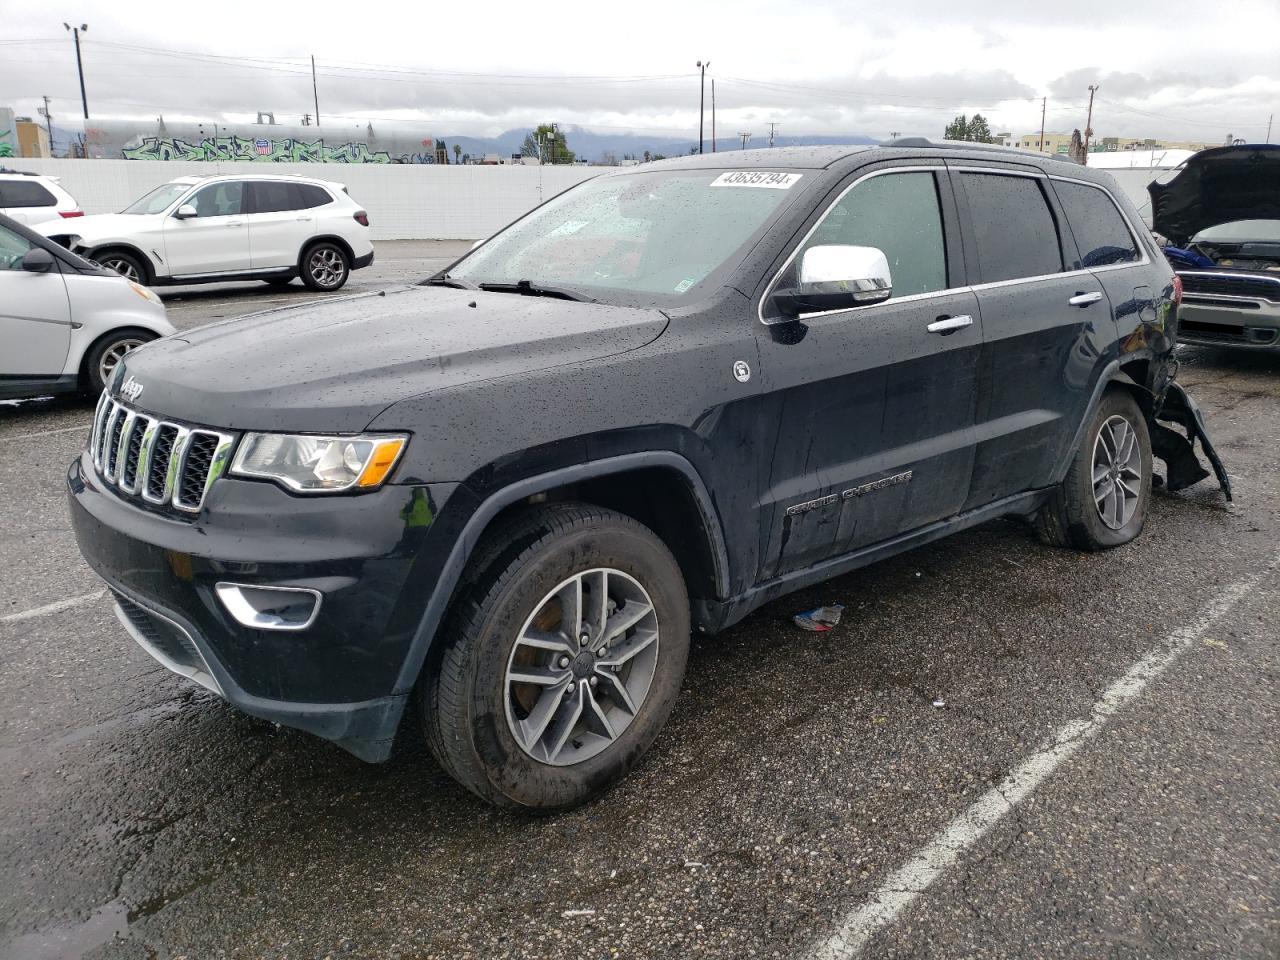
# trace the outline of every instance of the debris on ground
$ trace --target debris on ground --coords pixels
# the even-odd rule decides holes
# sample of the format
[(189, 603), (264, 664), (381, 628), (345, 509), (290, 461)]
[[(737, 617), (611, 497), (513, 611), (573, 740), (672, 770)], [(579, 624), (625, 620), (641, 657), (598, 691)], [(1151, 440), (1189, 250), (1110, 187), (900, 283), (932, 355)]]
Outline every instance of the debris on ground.
[(946, 704), (945, 700), (941, 698), (938, 698), (933, 701), (932, 707), (942, 709), (940, 708), (945, 708)]
[(593, 916), (596, 914), (596, 910), (592, 909), (570, 909), (562, 912), (562, 917), (567, 918), (589, 916)]
[(842, 604), (832, 604), (794, 615), (792, 619), (795, 624), (806, 631), (815, 632), (827, 632), (839, 624), (844, 607)]

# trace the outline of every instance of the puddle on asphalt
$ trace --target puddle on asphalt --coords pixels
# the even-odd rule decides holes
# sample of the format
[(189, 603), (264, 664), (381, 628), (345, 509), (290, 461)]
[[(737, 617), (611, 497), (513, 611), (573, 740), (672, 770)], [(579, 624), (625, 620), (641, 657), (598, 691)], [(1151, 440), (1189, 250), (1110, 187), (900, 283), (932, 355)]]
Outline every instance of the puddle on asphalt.
[(129, 910), (122, 901), (114, 900), (96, 909), (86, 920), (63, 923), (21, 935), (0, 947), (0, 960), (76, 960), (94, 948), (126, 934), (129, 921)]
[(0, 766), (15, 763), (23, 754), (38, 750), (44, 752), (56, 751), (89, 739), (123, 725), (135, 723), (142, 723), (163, 718), (179, 712), (187, 705), (206, 699), (216, 699), (215, 695), (194, 691), (188, 694), (97, 723), (75, 729), (61, 736), (44, 740), (34, 740), (19, 746), (0, 747)]

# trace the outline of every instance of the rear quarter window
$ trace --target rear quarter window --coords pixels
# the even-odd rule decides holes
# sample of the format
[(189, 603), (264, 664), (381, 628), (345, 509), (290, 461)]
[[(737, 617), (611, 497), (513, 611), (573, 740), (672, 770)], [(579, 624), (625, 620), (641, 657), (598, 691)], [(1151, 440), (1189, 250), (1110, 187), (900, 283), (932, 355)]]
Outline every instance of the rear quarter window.
[(8, 208), (23, 207), (43, 207), (56, 206), (57, 198), (41, 184), (33, 180), (0, 180), (0, 207)]
[(328, 191), (318, 185), (310, 184), (297, 184), (296, 188), (299, 192), (300, 196), (299, 209), (308, 209), (324, 205), (333, 202), (333, 198)]
[(1055, 181), (1053, 186), (1062, 206), (1085, 268), (1092, 268), (1139, 261), (1140, 255), (1136, 242), (1123, 217), (1110, 196), (1100, 188), (1078, 183)]
[(971, 233), (977, 250), (982, 282), (986, 283), (1056, 274), (1063, 270), (1063, 262), (1055, 220), (1038, 178), (1014, 175), (962, 173), (960, 179), (968, 204)]

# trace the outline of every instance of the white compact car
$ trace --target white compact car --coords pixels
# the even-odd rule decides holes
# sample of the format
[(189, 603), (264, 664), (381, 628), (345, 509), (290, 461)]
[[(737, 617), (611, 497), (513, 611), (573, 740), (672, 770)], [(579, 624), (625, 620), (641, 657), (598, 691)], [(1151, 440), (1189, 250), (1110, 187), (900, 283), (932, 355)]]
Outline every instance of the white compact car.
[(30, 225), (52, 221), (57, 223), (66, 218), (78, 218), (84, 215), (75, 199), (59, 185), (59, 178), (9, 170), (0, 169), (0, 215), (6, 215), (20, 223)]
[(41, 224), (39, 232), (135, 281), (151, 286), (258, 279), (274, 284), (286, 284), (298, 276), (311, 289), (333, 292), (345, 284), (351, 271), (373, 263), (367, 213), (350, 198), (342, 184), (304, 177), (248, 174), (181, 177), (154, 189), (118, 214), (87, 216), (72, 223)]
[(0, 400), (79, 391), (96, 395), (102, 391), (120, 361), (129, 351), (149, 341), (175, 333), (160, 299), (149, 289), (70, 252), (10, 218), (0, 215)]

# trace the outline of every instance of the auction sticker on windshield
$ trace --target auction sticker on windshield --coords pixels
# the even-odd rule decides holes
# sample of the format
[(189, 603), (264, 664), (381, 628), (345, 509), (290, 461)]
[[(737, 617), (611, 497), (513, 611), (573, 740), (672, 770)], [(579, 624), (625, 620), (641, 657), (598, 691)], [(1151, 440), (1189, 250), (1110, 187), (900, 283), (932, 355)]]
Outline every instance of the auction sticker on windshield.
[(735, 171), (721, 174), (709, 185), (715, 187), (748, 187), (782, 189), (788, 189), (801, 179), (802, 174), (761, 171)]

